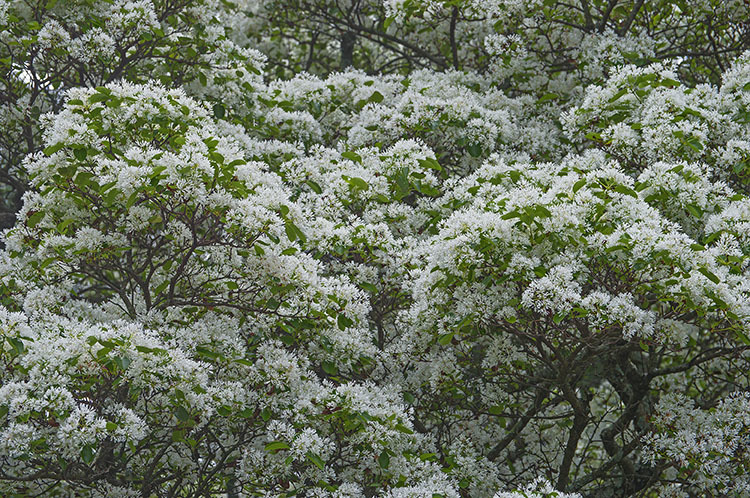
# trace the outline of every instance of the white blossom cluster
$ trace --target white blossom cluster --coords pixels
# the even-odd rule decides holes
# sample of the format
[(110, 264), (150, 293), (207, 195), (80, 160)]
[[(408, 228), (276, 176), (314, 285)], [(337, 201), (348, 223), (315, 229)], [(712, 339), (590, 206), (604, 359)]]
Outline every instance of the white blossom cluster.
[(712, 410), (703, 410), (693, 407), (691, 402), (683, 396), (674, 394), (662, 398), (657, 407), (659, 415), (658, 424), (663, 431), (652, 436), (648, 443), (654, 457), (662, 456), (675, 462), (674, 475), (688, 475), (688, 484), (670, 487), (673, 492), (689, 493), (693, 487), (689, 482), (695, 482), (725, 494), (736, 493), (740, 495), (750, 492), (750, 482), (748, 478), (747, 457), (750, 429), (750, 407), (748, 397), (745, 393), (726, 397)]
[[(533, 32), (542, 22), (530, 13), (548, 1), (378, 2), (402, 27), (437, 22), (439, 30), (410, 33), (416, 38), (445, 36), (442, 21), (459, 7), (464, 16), (487, 16), (457, 34), (486, 48), (491, 58), (486, 72), (420, 70), (383, 76), (352, 69), (319, 77), (303, 72), (290, 79), (275, 79), (245, 30), (258, 25), (262, 5), (204, 1), (169, 18), (158, 1), (89, 2), (70, 13), (52, 3), (49, 17), (29, 39), (52, 64), (69, 56), (83, 64), (124, 65), (112, 80), (82, 81), (59, 96), (59, 107), (39, 119), (43, 147), (22, 160), (30, 183), (14, 226), (3, 233), (0, 254), (0, 495), (70, 496), (246, 496), (520, 498), (644, 495), (746, 495), (749, 490), (750, 336), (750, 134), (750, 53), (727, 68), (720, 86), (688, 84), (676, 64), (627, 64), (656, 54), (657, 46), (647, 33), (550, 31), (549, 40), (578, 48), (566, 55), (581, 71), (551, 75), (537, 56), (541, 38), (505, 32), (516, 21)], [(130, 48), (157, 37), (154, 60), (129, 68)], [(24, 2), (0, 2), (0, 14), (33, 15)], [(1, 119), (18, 132), (23, 116), (3, 107)], [(516, 92), (502, 86), (526, 71)], [(86, 19), (103, 19), (101, 26), (84, 26)]]

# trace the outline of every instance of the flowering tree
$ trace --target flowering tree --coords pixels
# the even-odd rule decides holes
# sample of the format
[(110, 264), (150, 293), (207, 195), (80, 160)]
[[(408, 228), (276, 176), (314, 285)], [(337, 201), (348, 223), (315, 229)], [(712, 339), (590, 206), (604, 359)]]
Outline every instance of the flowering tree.
[(0, 492), (5, 496), (348, 496), (419, 497), (742, 496), (750, 491), (750, 269), (750, 198), (750, 58), (744, 2), (581, 2), (571, 9), (558, 2), (329, 1), (263, 2), (119, 1), (106, 2), (0, 1), (1, 179), (6, 218), (0, 254)]

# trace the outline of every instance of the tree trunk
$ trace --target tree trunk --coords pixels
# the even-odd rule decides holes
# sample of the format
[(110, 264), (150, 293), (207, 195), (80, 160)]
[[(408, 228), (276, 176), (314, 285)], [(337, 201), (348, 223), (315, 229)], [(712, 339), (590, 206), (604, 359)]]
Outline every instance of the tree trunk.
[(342, 33), (341, 40), (341, 69), (343, 70), (353, 66), (353, 55), (354, 47), (356, 40), (356, 34), (350, 30), (346, 32)]

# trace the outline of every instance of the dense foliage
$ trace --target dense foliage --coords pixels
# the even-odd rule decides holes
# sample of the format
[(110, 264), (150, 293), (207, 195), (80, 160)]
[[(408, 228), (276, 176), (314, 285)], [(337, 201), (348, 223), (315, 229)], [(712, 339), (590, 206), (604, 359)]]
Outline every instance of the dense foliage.
[(750, 493), (750, 20), (750, 4), (744, 1), (540, 0), (246, 0), (0, 0), (0, 223), (4, 228), (0, 258), (0, 493), (4, 496), (209, 496), (414, 497), (744, 496)]

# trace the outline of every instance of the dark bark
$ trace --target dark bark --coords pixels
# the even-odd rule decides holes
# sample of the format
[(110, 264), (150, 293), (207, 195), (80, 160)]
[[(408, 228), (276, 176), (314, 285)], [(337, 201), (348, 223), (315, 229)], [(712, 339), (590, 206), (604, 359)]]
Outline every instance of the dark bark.
[(343, 70), (353, 66), (353, 54), (356, 41), (356, 34), (351, 31), (347, 31), (341, 34), (341, 69)]

